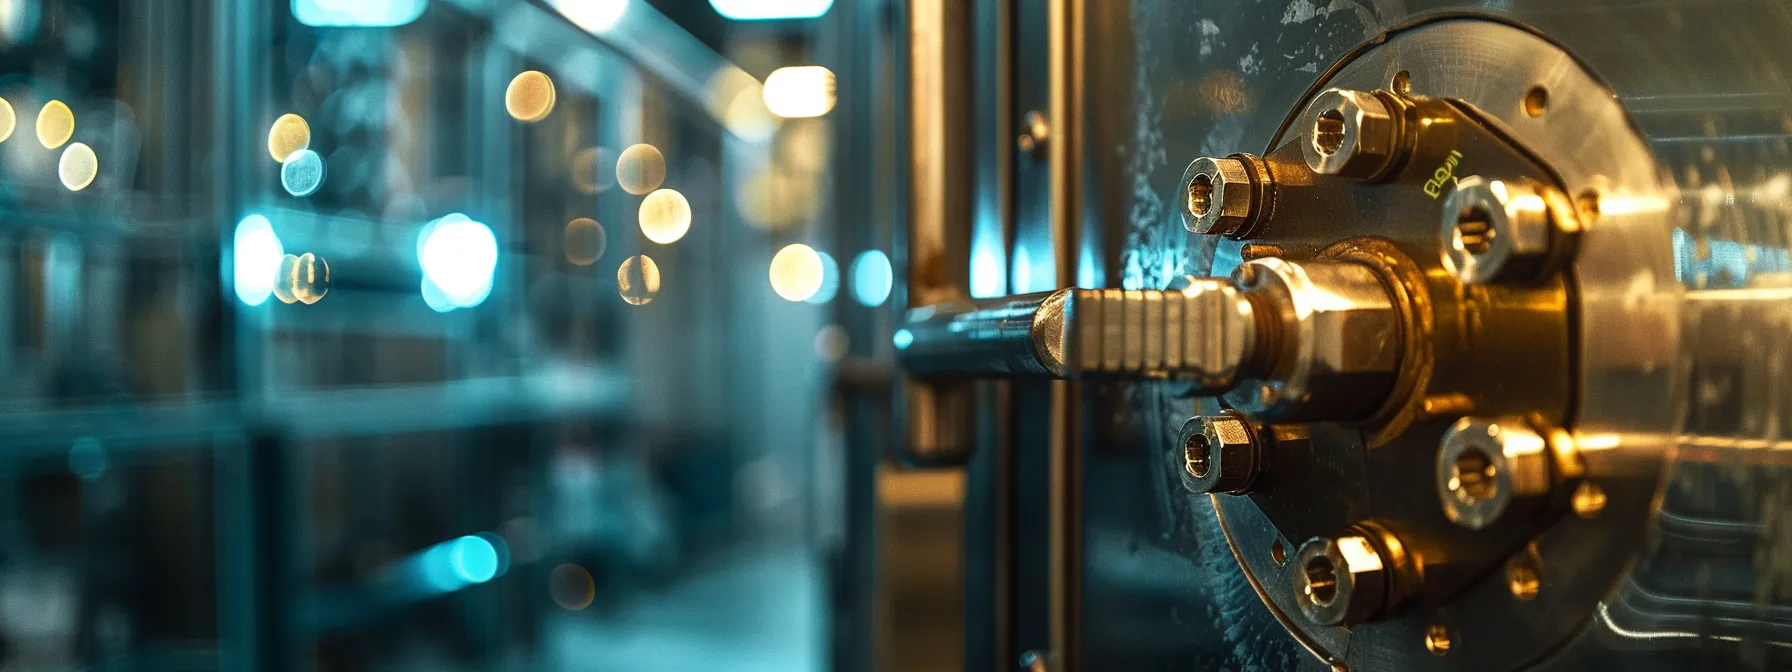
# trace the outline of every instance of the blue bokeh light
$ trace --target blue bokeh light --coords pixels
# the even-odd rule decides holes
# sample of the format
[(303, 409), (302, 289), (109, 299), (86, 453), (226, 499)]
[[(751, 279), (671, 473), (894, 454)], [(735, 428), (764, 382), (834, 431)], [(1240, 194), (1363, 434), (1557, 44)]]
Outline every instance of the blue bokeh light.
[(259, 214), (246, 217), (235, 228), (232, 256), (234, 289), (239, 300), (250, 306), (258, 306), (266, 302), (272, 294), (281, 261), (285, 253), (283, 246), (267, 218)]
[(873, 249), (863, 252), (855, 260), (852, 267), (852, 290), (855, 300), (868, 307), (876, 307), (882, 305), (889, 297), (893, 284), (893, 273), (890, 259), (883, 251)]
[(840, 270), (837, 261), (830, 255), (824, 252), (817, 251), (823, 270), (821, 282), (814, 294), (805, 300), (806, 303), (818, 305), (825, 304), (836, 298), (841, 281)]
[(389, 27), (407, 24), (418, 19), (428, 6), (428, 0), (292, 0), (291, 7), (294, 18), (304, 25), (319, 27)]
[(450, 550), (448, 555), (450, 566), (457, 578), (468, 585), (483, 583), (497, 576), (498, 556), (494, 545), (481, 536), (468, 535), (451, 542)]
[(913, 343), (914, 337), (912, 333), (906, 329), (899, 329), (894, 333), (892, 341), (895, 347), (900, 350), (908, 348)]
[(302, 149), (296, 151), (284, 161), (281, 170), (281, 180), (283, 188), (291, 195), (297, 197), (306, 197), (316, 192), (323, 184), (325, 173), (325, 165), (323, 159), (314, 150)]
[(490, 296), (499, 253), (496, 240), (490, 227), (459, 213), (453, 213), (425, 225), (419, 234), (417, 248), (418, 259), (423, 272), (421, 292), (428, 305), (438, 312), (477, 306)]

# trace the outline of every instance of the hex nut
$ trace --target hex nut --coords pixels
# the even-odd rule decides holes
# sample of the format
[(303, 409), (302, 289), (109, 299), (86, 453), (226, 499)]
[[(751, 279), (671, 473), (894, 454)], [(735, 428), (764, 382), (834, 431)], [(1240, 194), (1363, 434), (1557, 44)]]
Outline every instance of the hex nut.
[(1519, 282), (1535, 279), (1543, 269), (1550, 254), (1551, 238), (1561, 213), (1548, 189), (1528, 180), (1495, 180), (1477, 176), (1462, 177), (1445, 200), (1441, 224), (1442, 264), (1463, 283)]
[(1444, 512), (1451, 521), (1467, 529), (1480, 530), (1493, 525), (1516, 501), (1534, 502), (1548, 495), (1551, 488), (1551, 453), (1546, 439), (1522, 417), (1509, 416), (1500, 418), (1466, 417), (1454, 424), (1443, 436), (1436, 464), (1436, 484)]
[(1240, 388), (1226, 395), (1226, 400), (1255, 418), (1264, 413), (1284, 419), (1311, 417), (1338, 420), (1359, 420), (1381, 406), (1400, 368), (1403, 343), (1401, 313), (1376, 271), (1365, 265), (1341, 261), (1293, 261), (1277, 258), (1262, 258), (1243, 263), (1234, 270), (1233, 279), (1247, 295), (1256, 297), (1259, 311), (1267, 314), (1259, 346), (1269, 353), (1266, 380), (1268, 394), (1257, 388)]
[(1192, 492), (1199, 494), (1240, 494), (1248, 491), (1256, 477), (1258, 450), (1251, 428), (1242, 418), (1229, 414), (1196, 416), (1185, 423), (1180, 434), (1179, 446), (1183, 449), (1185, 460), (1184, 486)]
[(1399, 147), (1399, 127), (1393, 110), (1373, 93), (1335, 88), (1320, 93), (1308, 107), (1303, 117), (1304, 129), (1303, 155), (1309, 168), (1317, 173), (1366, 180), (1378, 178), (1392, 161)]
[(1387, 602), (1391, 568), (1380, 552), (1364, 535), (1351, 534), (1334, 539), (1319, 537), (1305, 542), (1298, 551), (1290, 573), (1296, 601), (1302, 613), (1308, 620), (1321, 625), (1347, 625), (1364, 623), (1379, 612)]
[(1182, 183), (1184, 197), (1181, 210), (1185, 228), (1194, 233), (1208, 235), (1222, 235), (1237, 231), (1247, 224), (1254, 205), (1252, 177), (1241, 159), (1225, 157), (1220, 158), (1202, 157), (1192, 162), (1185, 171)]

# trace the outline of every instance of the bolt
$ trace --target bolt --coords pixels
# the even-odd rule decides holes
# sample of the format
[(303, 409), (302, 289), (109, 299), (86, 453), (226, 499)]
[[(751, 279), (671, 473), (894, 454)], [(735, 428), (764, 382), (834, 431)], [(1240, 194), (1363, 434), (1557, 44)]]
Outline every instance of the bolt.
[(1516, 502), (1532, 503), (1541, 499), (1551, 488), (1551, 450), (1545, 438), (1522, 417), (1511, 416), (1498, 418), (1466, 417), (1454, 424), (1443, 437), (1436, 465), (1436, 484), (1445, 514), (1452, 521), (1468, 529), (1479, 530), (1491, 526)]
[(1307, 131), (1302, 151), (1308, 167), (1316, 173), (1334, 175), (1367, 181), (1382, 177), (1396, 163), (1395, 158), (1402, 148), (1397, 110), (1375, 93), (1333, 88), (1320, 93), (1309, 106), (1303, 117)]
[(1227, 235), (1237, 238), (1247, 234), (1261, 220), (1267, 195), (1267, 168), (1259, 158), (1245, 153), (1222, 158), (1201, 157), (1192, 162), (1185, 171), (1182, 182), (1184, 198), (1182, 212), (1185, 228), (1194, 233), (1210, 235)]
[(1391, 565), (1366, 535), (1352, 534), (1333, 539), (1320, 537), (1309, 540), (1297, 552), (1292, 576), (1296, 600), (1302, 613), (1312, 622), (1323, 625), (1360, 624), (1377, 614), (1387, 602)]
[(1185, 465), (1184, 486), (1196, 494), (1241, 494), (1249, 490), (1258, 472), (1256, 439), (1248, 422), (1239, 416), (1228, 413), (1194, 417), (1184, 424), (1179, 436), (1179, 445), (1184, 449)]
[(1540, 591), (1541, 583), (1541, 561), (1535, 549), (1528, 547), (1509, 559), (1505, 568), (1508, 588), (1513, 597), (1521, 601), (1528, 601), (1534, 599)]
[(1544, 268), (1551, 251), (1551, 239), (1555, 229), (1572, 219), (1572, 205), (1545, 187), (1524, 179), (1504, 181), (1471, 176), (1462, 178), (1444, 202), (1442, 225), (1442, 262), (1463, 283), (1481, 284), (1499, 281), (1521, 282), (1535, 279)]
[(1425, 644), (1428, 651), (1438, 656), (1443, 656), (1448, 653), (1452, 645), (1452, 639), (1449, 629), (1441, 624), (1434, 624), (1427, 629)]

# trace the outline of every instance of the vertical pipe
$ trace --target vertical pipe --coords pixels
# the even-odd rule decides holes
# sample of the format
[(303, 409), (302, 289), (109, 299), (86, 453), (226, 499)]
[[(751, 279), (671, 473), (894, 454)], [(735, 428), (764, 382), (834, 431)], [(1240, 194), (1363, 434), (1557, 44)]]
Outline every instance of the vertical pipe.
[[(1080, 238), (1077, 231), (1080, 202), (1081, 133), (1084, 41), (1083, 36), (1083, 0), (1051, 0), (1049, 22), (1049, 66), (1050, 116), (1053, 132), (1048, 148), (1051, 188), (1051, 236), (1056, 278), (1063, 285), (1074, 281)], [(1081, 385), (1067, 381), (1054, 381), (1051, 390), (1051, 420), (1054, 424), (1050, 446), (1050, 581), (1051, 643), (1060, 663), (1053, 668), (1065, 672), (1080, 668), (1079, 636), (1081, 545), (1081, 470), (1078, 411)]]

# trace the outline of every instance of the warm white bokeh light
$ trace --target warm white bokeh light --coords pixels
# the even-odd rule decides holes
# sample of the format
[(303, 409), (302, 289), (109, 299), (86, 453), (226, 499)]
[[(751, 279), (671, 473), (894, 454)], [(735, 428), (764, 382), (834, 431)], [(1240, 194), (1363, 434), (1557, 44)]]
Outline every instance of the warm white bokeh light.
[(98, 163), (96, 154), (87, 144), (77, 142), (67, 146), (59, 160), (58, 173), (61, 183), (71, 191), (81, 191), (90, 185), (97, 175)]
[(681, 239), (689, 231), (692, 216), (689, 203), (680, 192), (670, 189), (662, 189), (649, 194), (643, 201), (639, 210), (640, 229), (647, 238), (653, 242), (664, 245), (673, 243)]
[(505, 101), (507, 112), (515, 119), (525, 122), (536, 122), (548, 116), (555, 106), (557, 94), (552, 79), (544, 73), (531, 70), (522, 73), (513, 78), (506, 90)]
[(296, 151), (309, 148), (311, 132), (305, 119), (295, 114), (285, 114), (278, 118), (270, 128), (267, 144), (270, 155), (277, 162), (283, 163)]
[(821, 257), (813, 248), (802, 244), (792, 244), (779, 251), (771, 261), (769, 276), (772, 287), (780, 297), (793, 302), (802, 302), (814, 295), (821, 288), (825, 271)]
[(661, 187), (665, 180), (667, 171), (664, 155), (655, 147), (649, 144), (636, 144), (625, 149), (618, 158), (616, 169), (616, 178), (619, 185), (627, 192), (634, 195), (646, 195)]
[(0, 142), (9, 139), (14, 132), (16, 127), (16, 114), (14, 109), (10, 102), (0, 97)]
[(589, 218), (578, 218), (569, 222), (564, 229), (563, 242), (565, 258), (571, 263), (578, 266), (590, 266), (600, 258), (606, 246), (607, 238), (606, 233), (598, 222)]
[(834, 73), (822, 66), (792, 66), (778, 69), (769, 75), (764, 84), (763, 94), (766, 107), (774, 114), (787, 118), (806, 118), (823, 116), (833, 109), (836, 101), (836, 85)]
[(60, 147), (72, 137), (75, 129), (75, 120), (71, 109), (64, 103), (58, 100), (51, 100), (40, 110), (36, 123), (36, 133), (40, 143), (46, 148), (53, 149)]
[(637, 255), (626, 260), (619, 268), (617, 276), (619, 294), (624, 301), (632, 305), (640, 306), (651, 302), (661, 288), (661, 276), (656, 263), (647, 255)]

